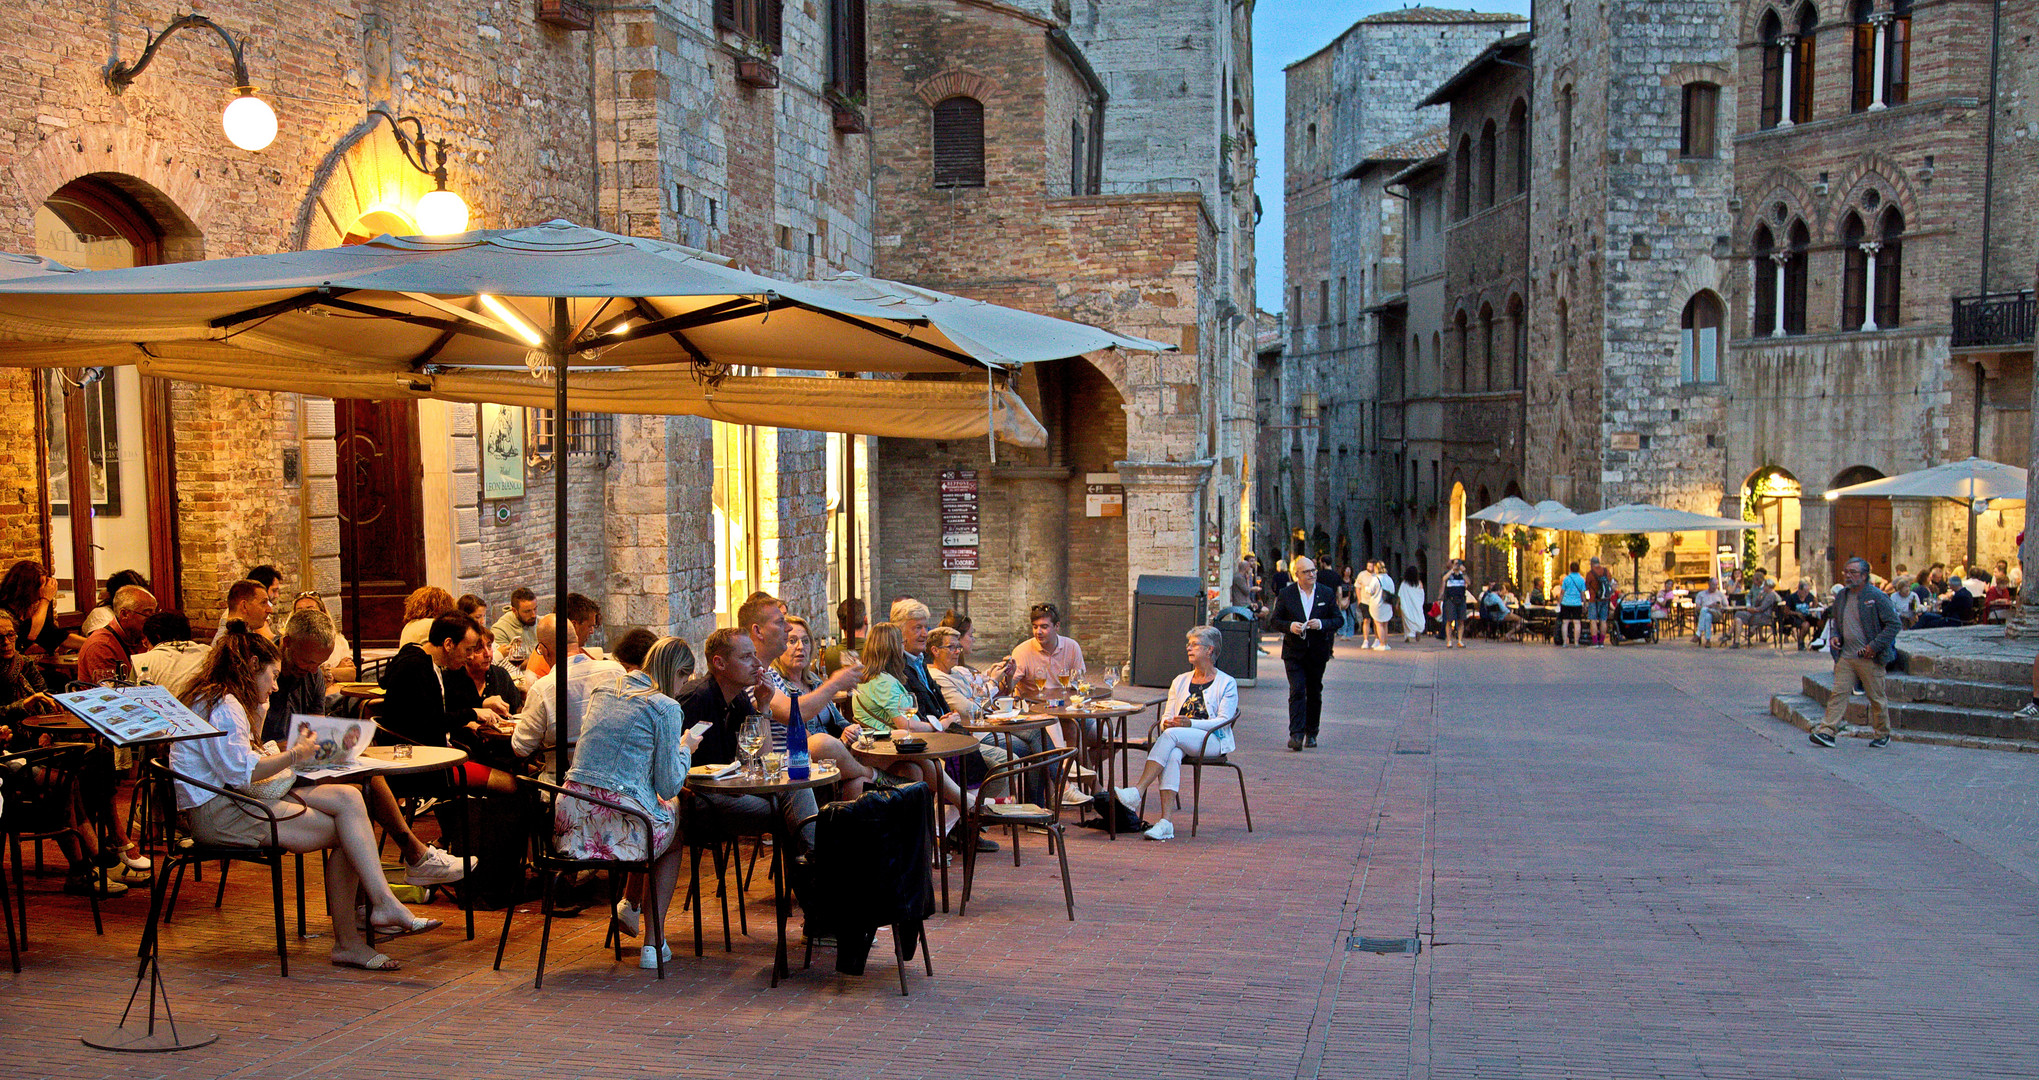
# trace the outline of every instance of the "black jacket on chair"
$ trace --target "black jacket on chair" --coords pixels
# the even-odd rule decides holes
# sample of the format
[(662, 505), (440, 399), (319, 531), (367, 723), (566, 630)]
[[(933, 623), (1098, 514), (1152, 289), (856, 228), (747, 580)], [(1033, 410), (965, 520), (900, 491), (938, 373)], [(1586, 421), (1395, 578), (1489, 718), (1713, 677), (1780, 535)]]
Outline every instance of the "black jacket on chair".
[[(1281, 659), (1329, 660), (1333, 652), (1333, 634), (1342, 623), (1334, 589), (1319, 582), (1307, 602), (1293, 582), (1281, 590), (1273, 610), (1272, 622), (1283, 634)], [(1291, 632), (1290, 623), (1305, 623), (1313, 618), (1320, 620), (1320, 629), (1306, 630), (1300, 637)]]
[(917, 782), (897, 788), (871, 788), (855, 801), (832, 801), (820, 809), (802, 900), (810, 936), (833, 934), (838, 940), (837, 969), (844, 974), (861, 975), (878, 926), (891, 925), (901, 961), (912, 959), (923, 921), (935, 911), (929, 827), (933, 794), (927, 784)]

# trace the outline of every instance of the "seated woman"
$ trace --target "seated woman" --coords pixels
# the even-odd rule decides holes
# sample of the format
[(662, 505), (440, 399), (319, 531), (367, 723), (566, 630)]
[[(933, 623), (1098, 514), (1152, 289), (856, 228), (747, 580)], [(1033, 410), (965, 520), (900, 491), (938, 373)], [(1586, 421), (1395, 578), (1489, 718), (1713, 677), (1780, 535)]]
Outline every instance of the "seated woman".
[(770, 736), (774, 752), (785, 753), (793, 700), (799, 700), (811, 761), (835, 765), (840, 775), (838, 797), (854, 800), (878, 773), (851, 753), (840, 738), (848, 723), (832, 699), (853, 677), (839, 671), (832, 686), (813, 666), (813, 638), (805, 618), (786, 615), (787, 632), (785, 649), (768, 665), (763, 678), (777, 693), (767, 707), (772, 717)]
[(433, 586), (426, 586), (414, 590), (406, 599), (402, 615), (404, 622), (399, 637), (399, 646), (413, 643), (424, 644), (433, 621), (441, 616), (458, 613), (458, 602), (447, 590)]
[(1166, 718), (1150, 750), (1138, 785), (1118, 788), (1115, 794), (1121, 804), (1139, 816), (1147, 789), (1160, 782), (1162, 816), (1143, 834), (1150, 840), (1172, 840), (1175, 830), (1166, 815), (1171, 794), (1179, 806), (1180, 768), (1186, 754), (1215, 755), (1231, 753), (1236, 747), (1231, 728), (1208, 734), (1237, 715), (1238, 701), (1236, 680), (1214, 666), (1222, 637), (1214, 627), (1200, 626), (1188, 631), (1186, 647), (1192, 670), (1174, 678), (1162, 715)]
[[(569, 790), (642, 811), (653, 823), (649, 838), (640, 821), (586, 800), (563, 797), (555, 802), (556, 850), (568, 858), (650, 859), (654, 917), (641, 926), (645, 942), (640, 954), (640, 968), (653, 969), (672, 958), (663, 925), (684, 859), (685, 847), (676, 844), (678, 798), (700, 738), (690, 733), (679, 705), (667, 692), (691, 674), (694, 653), (682, 638), (660, 638), (645, 657), (645, 666), (616, 680), (599, 683), (591, 688), (579, 738), (564, 786)], [(617, 919), (632, 937), (639, 932), (641, 915), (627, 898), (617, 903)]]
[[(931, 723), (915, 714), (915, 700), (903, 683), (907, 662), (899, 625), (886, 621), (871, 627), (862, 649), (863, 675), (853, 699), (853, 719), (863, 727), (876, 732), (903, 731), (928, 732), (937, 730)], [(927, 782), (945, 805), (942, 831), (946, 834), (960, 820), (963, 791), (937, 762), (900, 762), (887, 770), (896, 777)]]
[[(803, 616), (787, 615), (788, 628), (786, 650), (770, 665), (792, 692), (804, 697), (822, 685), (823, 677), (817, 667), (810, 624)], [(839, 737), (851, 723), (836, 703), (829, 703), (814, 716), (803, 719), (810, 731), (818, 731)]]
[[(995, 695), (995, 685), (965, 664), (973, 636), (968, 630), (944, 625), (931, 631), (926, 648), (929, 673), (934, 687), (950, 710), (966, 723), (975, 723), (983, 717)], [(1044, 729), (1011, 736), (1013, 753), (1023, 755), (1044, 751), (1050, 745)], [(990, 731), (978, 734), (979, 741), (994, 749), (1002, 750), (1004, 736)], [(996, 767), (1008, 758), (1001, 752), (987, 759), (987, 766)], [(964, 628), (969, 625), (966, 617), (962, 617)]]
[[(276, 816), (275, 837), (284, 849), (298, 853), (333, 850), (324, 872), (329, 917), (333, 920), (333, 964), (375, 971), (396, 971), (401, 964), (368, 945), (355, 919), (356, 895), (366, 893), (368, 916), (377, 935), (392, 937), (436, 929), (440, 922), (415, 916), (394, 897), (383, 873), (377, 842), (359, 789), (343, 784), (308, 787), (273, 797), (261, 792), (265, 781), (289, 781), (291, 766), (314, 757), (317, 743), (305, 737), (286, 750), (255, 746), (252, 733), (262, 726), (281, 666), (276, 647), (239, 620), (229, 620), (182, 701), (227, 734), (222, 737), (172, 743), (169, 767), (186, 777), (262, 799)], [(267, 846), (271, 841), (270, 824), (237, 800), (180, 782), (175, 785), (177, 806), (187, 819), (191, 835), (201, 843), (245, 847)]]

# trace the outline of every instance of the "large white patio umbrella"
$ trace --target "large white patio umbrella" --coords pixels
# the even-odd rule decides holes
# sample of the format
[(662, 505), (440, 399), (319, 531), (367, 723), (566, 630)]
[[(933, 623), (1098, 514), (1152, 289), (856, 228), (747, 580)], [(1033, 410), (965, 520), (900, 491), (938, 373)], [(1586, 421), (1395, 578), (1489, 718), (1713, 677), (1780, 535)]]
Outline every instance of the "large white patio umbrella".
[[(1593, 535), (1641, 533), (1667, 533), (1713, 531), (1750, 531), (1760, 527), (1754, 523), (1662, 507), (1650, 504), (1627, 504), (1576, 516), (1549, 526), (1558, 530)], [(1639, 591), (1640, 563), (1634, 569), (1634, 587)]]
[(1967, 562), (1972, 565), (1976, 559), (1975, 518), (1990, 509), (2023, 509), (2027, 486), (2027, 469), (1976, 457), (1964, 460), (1829, 490), (1822, 497), (1830, 502), (1844, 497), (1943, 498), (1963, 503), (1970, 511), (1969, 518)]
[(1531, 528), (1549, 529), (1554, 527), (1554, 523), (1571, 519), (1577, 513), (1556, 500), (1542, 500), (1533, 506), (1533, 516), (1519, 523)]
[[(848, 373), (976, 372), (1024, 361), (980, 359), (913, 314), (739, 271), (710, 253), (554, 221), (533, 228), (478, 231), (437, 239), (380, 237), (360, 246), (85, 273), (16, 261), (0, 272), (0, 340), (0, 366), (61, 366), (137, 362), (145, 373), (217, 384), (342, 397), (541, 401), (547, 384), (558, 416), (572, 408), (571, 383), (608, 380), (625, 400), (603, 400), (601, 407), (668, 413), (674, 399), (713, 400), (721, 385), (751, 369), (791, 368)], [(897, 394), (898, 381), (786, 379), (818, 391), (801, 409), (758, 403), (778, 426), (826, 427), (857, 394)], [(1010, 423), (1015, 441), (1041, 446), (1046, 435), (1018, 397), (992, 383), (990, 421)], [(556, 473), (556, 595), (567, 595), (567, 469)], [(566, 680), (560, 680), (556, 717), (566, 716)], [(557, 649), (565, 655), (567, 627), (561, 620)], [(826, 423), (801, 413), (829, 409)], [(739, 386), (757, 398), (756, 383)]]
[(1498, 502), (1469, 515), (1467, 519), (1490, 522), (1503, 525), (1526, 525), (1537, 516), (1537, 508), (1519, 497), (1507, 496)]

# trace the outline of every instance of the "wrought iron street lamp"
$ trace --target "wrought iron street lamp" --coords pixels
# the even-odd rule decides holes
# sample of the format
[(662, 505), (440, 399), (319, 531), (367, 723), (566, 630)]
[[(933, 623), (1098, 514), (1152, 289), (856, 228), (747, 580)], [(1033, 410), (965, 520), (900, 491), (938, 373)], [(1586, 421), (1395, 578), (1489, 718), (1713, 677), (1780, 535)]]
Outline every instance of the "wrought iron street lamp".
[(397, 116), (384, 108), (370, 109), (370, 115), (386, 119), (392, 128), (403, 156), (417, 171), (434, 178), (436, 189), (421, 197), (416, 208), (416, 221), (422, 235), (432, 236), (446, 235), (468, 231), (469, 207), (458, 194), (447, 189), (447, 143), (445, 139), (427, 140), (422, 123), (416, 116)]
[(226, 106), (221, 115), (222, 128), (229, 141), (244, 150), (260, 151), (272, 143), (278, 131), (277, 118), (272, 108), (258, 96), (248, 74), (243, 53), (243, 45), (213, 20), (197, 13), (176, 16), (160, 33), (151, 35), (142, 55), (131, 65), (110, 61), (104, 71), (104, 80), (115, 95), (120, 95), (151, 63), (163, 42), (176, 31), (193, 28), (205, 28), (214, 31), (226, 46), (232, 59), (235, 96)]

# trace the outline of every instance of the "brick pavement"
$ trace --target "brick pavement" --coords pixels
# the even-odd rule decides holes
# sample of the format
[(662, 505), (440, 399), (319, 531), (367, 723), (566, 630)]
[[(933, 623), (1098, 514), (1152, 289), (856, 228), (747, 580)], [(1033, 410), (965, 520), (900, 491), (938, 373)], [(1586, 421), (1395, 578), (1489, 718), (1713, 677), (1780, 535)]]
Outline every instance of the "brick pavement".
[[(594, 917), (559, 923), (545, 991), (529, 989), (537, 920), (522, 918), (502, 974), (489, 970), (493, 943), (446, 931), (389, 946), (412, 966), (392, 978), (331, 969), (319, 941), (295, 943), (293, 978), (279, 981), (266, 945), (266, 885), (240, 871), (222, 915), (188, 890), (186, 915), (165, 936), (166, 970), (181, 1014), (222, 1031), (215, 1047), (167, 1058), (115, 1058), (80, 1048), (73, 1034), (118, 1010), (142, 910), (139, 896), (109, 903), (107, 938), (92, 938), (82, 903), (51, 894), (55, 878), (31, 883), (38, 940), (19, 977), (0, 973), (0, 1055), (9, 1075), (380, 1076), (1022, 1076), (2028, 1076), (2037, 1073), (2039, 860), (2030, 756), (1908, 746), (1883, 756), (1856, 743), (1822, 754), (1763, 712), (1767, 694), (1817, 663), (1794, 653), (1715, 653), (1678, 646), (1573, 652), (1479, 643), (1461, 653), (1426, 646), (1334, 661), (1322, 750), (1286, 753), (1279, 663), (1264, 664), (1241, 730), (1258, 831), (1246, 834), (1228, 778), (1210, 776), (1200, 837), (1158, 845), (1079, 831), (1071, 843), (1079, 922), (1064, 919), (1053, 862), (1034, 840), (1023, 868), (987, 859), (969, 917), (938, 916), (930, 926), (937, 977), (910, 972), (913, 997), (900, 999), (889, 971), (841, 978), (827, 956), (777, 990), (766, 989), (768, 904), (758, 883), (751, 938), (697, 961), (683, 944), (666, 983), (607, 960)], [(1422, 938), (1420, 955), (1350, 951), (1350, 935)]]

